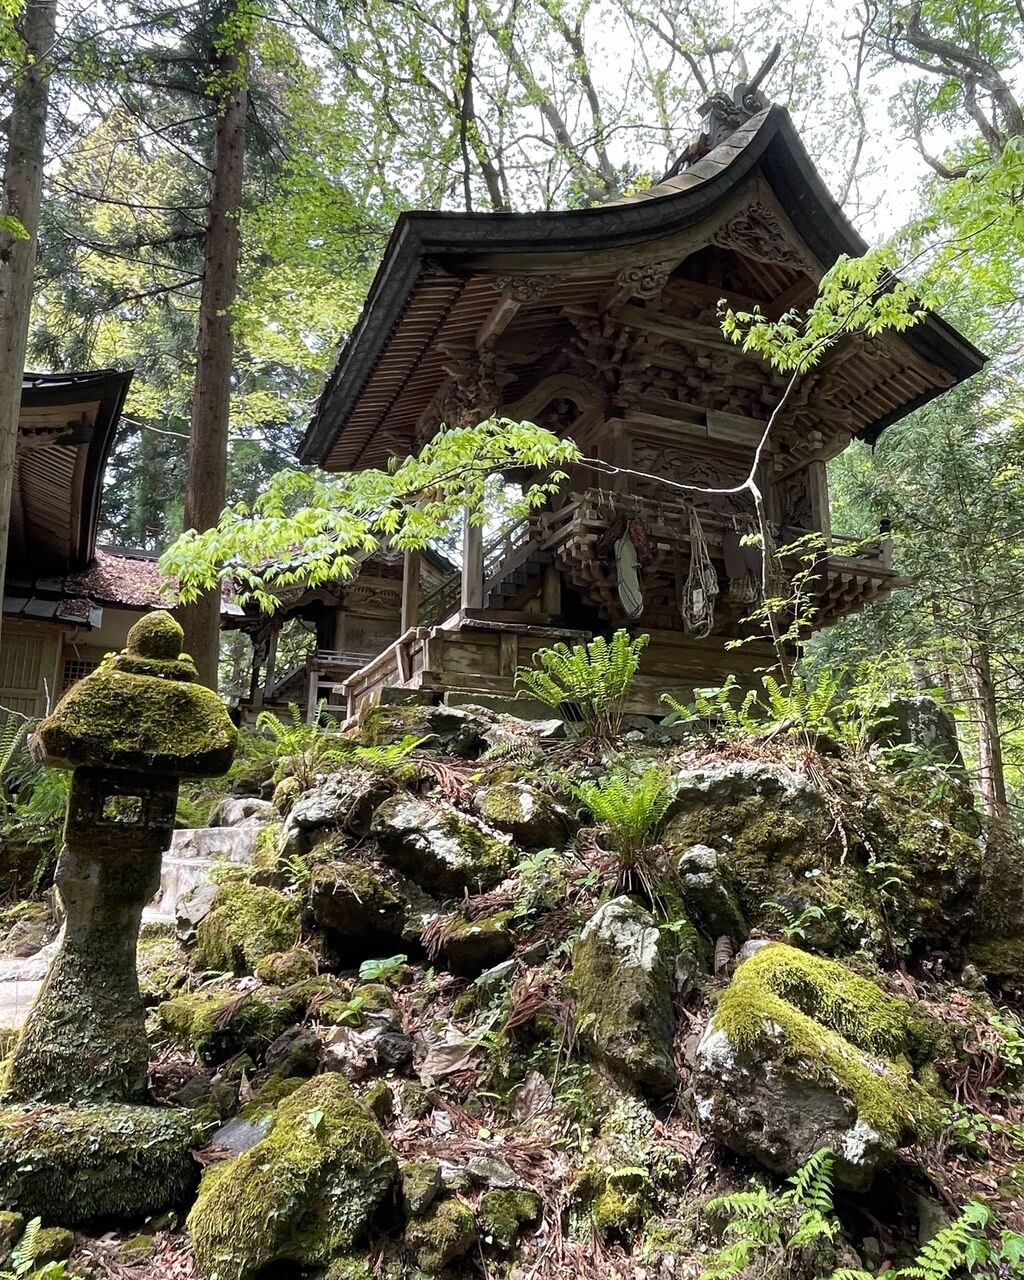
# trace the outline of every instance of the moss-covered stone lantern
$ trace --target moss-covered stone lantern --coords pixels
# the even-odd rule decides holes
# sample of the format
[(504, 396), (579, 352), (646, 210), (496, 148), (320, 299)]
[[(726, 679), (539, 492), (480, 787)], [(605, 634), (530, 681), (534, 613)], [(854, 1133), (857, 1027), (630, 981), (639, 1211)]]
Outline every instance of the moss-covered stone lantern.
[(73, 771), (62, 847), (55, 876), (66, 918), (64, 939), (10, 1059), (2, 1094), (11, 1101), (138, 1102), (146, 1095), (148, 1051), (136, 967), (137, 940), (143, 909), (159, 888), (161, 855), (171, 841), (180, 779), (222, 774), (233, 760), (237, 734), (217, 693), (197, 684), (194, 663), (181, 653), (183, 630), (168, 613), (161, 611), (144, 616), (128, 633), (127, 647), (73, 687), (32, 735), (31, 750), (39, 762)]

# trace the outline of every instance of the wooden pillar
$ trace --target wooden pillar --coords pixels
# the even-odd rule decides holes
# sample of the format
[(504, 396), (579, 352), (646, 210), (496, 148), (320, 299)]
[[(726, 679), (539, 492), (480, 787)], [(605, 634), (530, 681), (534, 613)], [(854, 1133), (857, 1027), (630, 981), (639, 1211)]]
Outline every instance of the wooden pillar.
[(401, 615), (399, 635), (403, 635), (408, 629), (417, 625), (420, 590), (421, 552), (407, 549), (404, 554)]
[(259, 682), (260, 665), (259, 647), (254, 636), (250, 636), (252, 643), (252, 659), (248, 702), (253, 706), (259, 708), (262, 704), (262, 689)]
[(463, 525), (463, 558), (461, 606), (463, 610), (483, 608), (483, 526), (470, 523), (470, 510), (466, 508)]
[(559, 570), (554, 566), (547, 566), (544, 572), (542, 591), (542, 613), (558, 616), (561, 612), (561, 579)]
[(260, 699), (260, 705), (264, 702), (273, 682), (275, 671), (277, 649), (280, 627), (276, 624), (271, 630), (269, 638), (266, 665), (266, 671)]

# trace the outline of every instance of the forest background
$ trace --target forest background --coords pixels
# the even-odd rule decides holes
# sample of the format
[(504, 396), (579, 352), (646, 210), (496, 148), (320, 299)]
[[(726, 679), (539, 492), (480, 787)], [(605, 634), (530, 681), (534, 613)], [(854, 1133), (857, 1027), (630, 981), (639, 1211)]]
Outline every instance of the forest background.
[[(238, 264), (229, 307), (205, 297), (206, 323), (229, 330), (226, 500), (251, 501), (293, 456), (315, 399), (358, 312), (396, 215), (405, 208), (522, 210), (587, 206), (657, 181), (694, 134), (703, 100), (748, 78), (778, 39), (783, 51), (766, 90), (785, 106), (835, 196), (867, 240), (891, 238), (906, 276), (936, 299), (944, 315), (993, 357), (981, 375), (888, 431), (874, 450), (855, 445), (829, 467), (835, 529), (868, 537), (890, 521), (897, 563), (911, 584), (813, 640), (804, 667), (846, 671), (857, 687), (937, 689), (956, 711), (988, 808), (1024, 805), (1024, 357), (1020, 343), (1024, 272), (1024, 0), (729, 3), (710, 0), (154, 0), (31, 0), (54, 11), (55, 35), (40, 55), (49, 83), (44, 177), (27, 362), (32, 369), (135, 368), (133, 387), (107, 476), (100, 540), (160, 552), (185, 522), (189, 441), (223, 451), (221, 438), (198, 439), (211, 417), (197, 411), (197, 328), (211, 265)], [(0, 0), (0, 116), (9, 124), (30, 59), (20, 0)], [(248, 643), (238, 636), (223, 641), (221, 685), (236, 692), (248, 669)], [(210, 241), (218, 224), (228, 249)], [(233, 119), (237, 146), (224, 145)]]

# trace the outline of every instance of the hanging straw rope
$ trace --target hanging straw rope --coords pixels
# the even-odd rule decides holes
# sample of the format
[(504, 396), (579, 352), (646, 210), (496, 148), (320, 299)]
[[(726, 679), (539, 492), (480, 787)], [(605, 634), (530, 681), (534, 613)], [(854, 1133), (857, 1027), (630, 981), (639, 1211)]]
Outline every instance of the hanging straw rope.
[(719, 592), (718, 576), (711, 559), (704, 533), (695, 509), (690, 506), (689, 521), (689, 533), (691, 548), (691, 558), (680, 609), (685, 628), (699, 638), (709, 635), (714, 624), (715, 600)]

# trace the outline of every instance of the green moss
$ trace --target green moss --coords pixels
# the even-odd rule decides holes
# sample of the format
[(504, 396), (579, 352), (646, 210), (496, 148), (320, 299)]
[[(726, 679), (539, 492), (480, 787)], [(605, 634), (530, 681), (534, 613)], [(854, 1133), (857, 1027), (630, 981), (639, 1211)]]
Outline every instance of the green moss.
[(124, 1266), (139, 1266), (151, 1260), (155, 1254), (157, 1245), (154, 1236), (145, 1234), (138, 1234), (127, 1239), (122, 1243), (118, 1251), (118, 1262)]
[(223, 885), (214, 908), (200, 923), (197, 930), (195, 954), (197, 962), (205, 968), (242, 975), (252, 972), (257, 964), (271, 954), (290, 950), (295, 944), (299, 928), (299, 910), (295, 901), (269, 888), (243, 881)]
[(414, 1081), (406, 1081), (400, 1086), (399, 1101), (403, 1115), (413, 1119), (422, 1119), (432, 1111), (434, 1105), (430, 1091)]
[(3, 1209), (0, 1213), (0, 1257), (7, 1252), (20, 1238), (25, 1228), (25, 1218), (23, 1214)]
[(938, 1124), (938, 1107), (912, 1079), (906, 1066), (899, 1062), (919, 1033), (920, 1023), (907, 1003), (887, 995), (874, 983), (851, 973), (843, 966), (779, 943), (763, 948), (741, 965), (716, 1009), (714, 1023), (738, 1050), (754, 1050), (829, 1088), (838, 1082), (855, 1101), (859, 1118), (896, 1146), (908, 1131), (924, 1137)]
[(75, 1239), (73, 1231), (63, 1227), (44, 1227), (36, 1234), (33, 1260), (38, 1268), (52, 1262), (62, 1262), (69, 1258), (74, 1247)]
[(444, 836), (454, 841), (465, 859), (470, 863), (473, 869), (472, 879), (481, 886), (492, 885), (504, 878), (510, 868), (512, 860), (510, 847), (451, 810), (439, 814), (439, 825)]
[(104, 666), (72, 687), (52, 714), (41, 723), (35, 734), (49, 761), (67, 767), (92, 766), (187, 777), (222, 774), (230, 767), (238, 736), (217, 693), (202, 686), (176, 679), (161, 679)]
[(317, 956), (307, 947), (294, 947), (286, 951), (272, 953), (264, 957), (255, 964), (254, 969), (256, 976), (266, 983), (279, 986), (288, 986), (302, 981), (315, 975), (318, 967)]
[(365, 1258), (357, 1256), (348, 1255), (334, 1258), (331, 1262), (324, 1276), (324, 1280), (375, 1280), (375, 1273), (369, 1261)]
[(258, 832), (256, 837), (252, 863), (253, 867), (258, 871), (274, 873), (280, 869), (279, 847), (283, 825), (279, 822), (271, 822), (262, 827)]
[(274, 1263), (289, 1262), (302, 1266), (326, 1266), (335, 1255), (348, 1253), (364, 1231), (370, 1215), (397, 1175), (397, 1159), (375, 1123), (357, 1101), (344, 1078), (334, 1072), (309, 1081), (279, 1105), (269, 1134), (245, 1154), (208, 1169), (187, 1224), (201, 1269), (223, 1280), (249, 1280)]
[(448, 1264), (464, 1256), (476, 1240), (476, 1226), (472, 1210), (458, 1199), (447, 1199), (433, 1204), (424, 1216), (412, 1219), (406, 1226), (405, 1241), (413, 1252), (417, 1265), (431, 1276), (441, 1273)]
[(163, 1003), (153, 1012), (156, 1033), (178, 1048), (194, 1053), (207, 1065), (215, 1065), (242, 1051), (256, 1056), (274, 1039), (301, 1016), (306, 1004), (302, 986), (276, 991), (252, 991), (243, 993), (223, 988), (208, 988), (177, 997)]
[(245, 1120), (256, 1121), (271, 1111), (281, 1102), (292, 1095), (307, 1082), (308, 1077), (289, 1076), (278, 1073), (273, 1073), (238, 1113)]
[(71, 1226), (100, 1219), (133, 1220), (180, 1206), (197, 1181), (197, 1168), (190, 1152), (194, 1141), (193, 1119), (189, 1111), (109, 1104), (101, 1106), (61, 1106), (8, 1108), (0, 1111), (0, 1191), (4, 1204), (30, 1217), (41, 1216), (48, 1222)]
[(362, 1096), (361, 1100), (363, 1104), (378, 1121), (382, 1124), (386, 1123), (394, 1114), (394, 1098), (391, 1088), (385, 1080), (378, 1079), (372, 1083)]
[(408, 1216), (419, 1216), (426, 1212), (442, 1189), (442, 1175), (440, 1163), (436, 1160), (424, 1159), (407, 1163), (402, 1166), (401, 1175), (403, 1205)]
[(592, 1157), (580, 1173), (574, 1191), (575, 1199), (583, 1205), (590, 1223), (601, 1238), (607, 1240), (629, 1238), (638, 1231), (652, 1206), (653, 1188), (648, 1170), (640, 1165), (612, 1166)]
[(477, 1219), (481, 1234), (501, 1250), (510, 1248), (524, 1226), (537, 1220), (541, 1205), (540, 1197), (532, 1192), (524, 1190), (495, 1190), (486, 1191), (478, 1204)]
[(150, 925), (145, 925), (138, 944), (137, 965), (140, 992), (144, 1004), (148, 1006), (159, 1003), (189, 988), (191, 981), (187, 952), (175, 936), (173, 926), (169, 924), (165, 929), (157, 929)]

